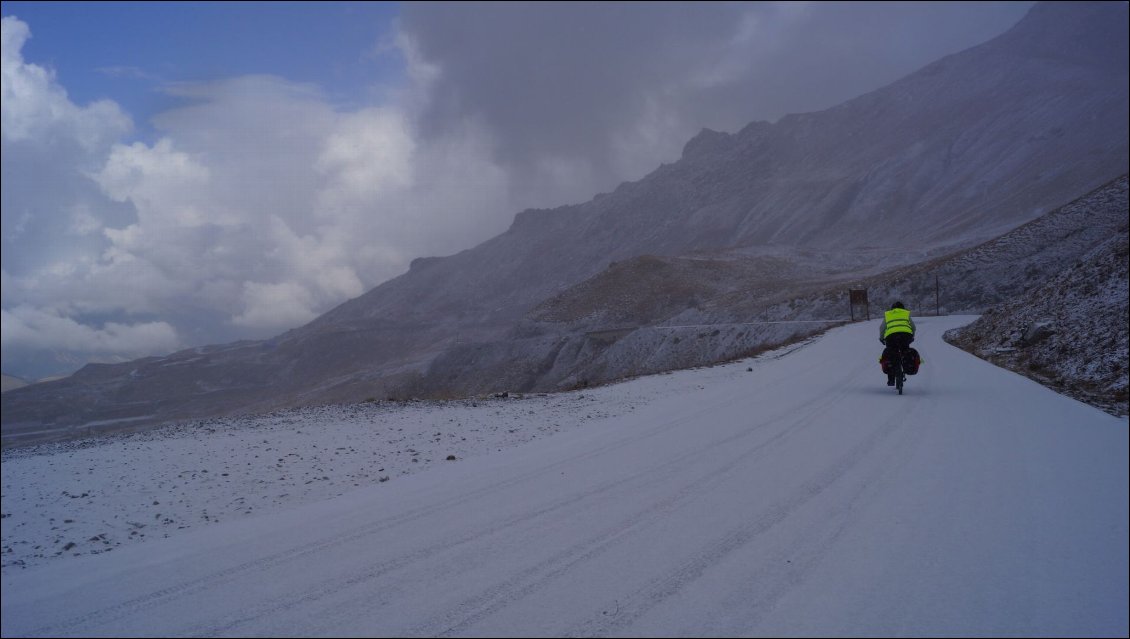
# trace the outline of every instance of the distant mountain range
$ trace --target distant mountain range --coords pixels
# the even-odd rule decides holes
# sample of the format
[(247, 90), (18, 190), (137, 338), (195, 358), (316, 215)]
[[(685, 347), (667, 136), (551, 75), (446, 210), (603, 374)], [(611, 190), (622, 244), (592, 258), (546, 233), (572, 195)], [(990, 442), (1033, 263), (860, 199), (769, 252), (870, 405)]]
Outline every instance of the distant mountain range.
[[(270, 340), (201, 348), (124, 364), (88, 366), (65, 380), (20, 389), (3, 395), (3, 431), (7, 442), (30, 430), (64, 435), (73, 428), (134, 426), (172, 419), (264, 410), (282, 406), (393, 396), (449, 396), (498, 390), (550, 390), (733, 356), (818, 328), (797, 320), (843, 320), (848, 315), (844, 287), (891, 280), (899, 271), (948, 257), (1000, 236), (1128, 173), (1130, 54), (1127, 3), (1118, 2), (1039, 3), (1014, 28), (990, 42), (944, 58), (884, 88), (820, 112), (786, 116), (776, 123), (754, 122), (733, 135), (706, 130), (687, 143), (680, 160), (583, 204), (519, 213), (507, 232), (454, 256), (417, 259), (408, 271), (307, 324)], [(972, 285), (945, 279), (948, 310), (978, 311), (1002, 300), (991, 282)], [(924, 300), (930, 283), (915, 281), (906, 292)]]
[(2, 392), (5, 392), (28, 385), (28, 382), (17, 377), (6, 375), (2, 375)]

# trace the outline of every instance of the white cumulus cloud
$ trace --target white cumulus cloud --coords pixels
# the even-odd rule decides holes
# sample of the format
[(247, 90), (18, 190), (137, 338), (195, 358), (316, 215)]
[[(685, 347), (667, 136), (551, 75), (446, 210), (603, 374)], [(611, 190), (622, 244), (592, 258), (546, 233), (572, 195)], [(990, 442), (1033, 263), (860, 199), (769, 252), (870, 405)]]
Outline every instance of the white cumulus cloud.
[(404, 189), (412, 184), (412, 156), (416, 147), (409, 124), (403, 114), (387, 109), (366, 109), (357, 113), (343, 116), (328, 137), (321, 153), (315, 162), (314, 168), (327, 177), (330, 182), (324, 187), (322, 207), (332, 208), (339, 198), (362, 202), (370, 201), (388, 189)]
[(313, 299), (308, 290), (298, 284), (290, 282), (272, 283), (246, 282), (244, 286), (244, 299), (246, 306), (245, 311), (233, 319), (236, 324), (243, 325), (284, 329), (309, 322), (317, 316), (312, 307)]
[(100, 327), (87, 326), (58, 313), (22, 306), (0, 311), (0, 341), (5, 349), (14, 346), (55, 350), (65, 350), (85, 352), (101, 356), (110, 355), (138, 357), (157, 352), (168, 352), (180, 346), (176, 330), (166, 322), (146, 322), (129, 325), (109, 321)]
[(84, 107), (77, 106), (68, 99), (66, 91), (59, 85), (52, 71), (42, 66), (25, 63), (22, 54), (22, 48), (31, 35), (27, 24), (14, 17), (9, 16), (0, 19), (0, 106), (0, 128), (5, 139), (15, 141), (44, 138), (53, 135), (60, 135), (76, 141), (85, 149), (92, 150), (132, 130), (132, 120), (113, 101), (103, 100)]
[(143, 225), (161, 227), (196, 226), (205, 222), (210, 212), (203, 208), (208, 204), (209, 170), (184, 153), (173, 149), (172, 140), (163, 138), (151, 147), (141, 143), (115, 145), (101, 170), (92, 176), (108, 196), (117, 201), (133, 203)]

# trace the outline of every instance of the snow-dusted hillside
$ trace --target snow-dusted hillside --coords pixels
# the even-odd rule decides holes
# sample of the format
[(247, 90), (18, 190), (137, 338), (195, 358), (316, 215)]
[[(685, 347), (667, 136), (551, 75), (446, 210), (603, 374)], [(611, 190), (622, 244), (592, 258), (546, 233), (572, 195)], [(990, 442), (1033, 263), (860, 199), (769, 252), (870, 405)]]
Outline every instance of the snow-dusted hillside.
[[(1130, 444), (1128, 423), (949, 346), (940, 336), (972, 317), (921, 318), (919, 346), (927, 362), (901, 397), (887, 387), (877, 367), (876, 321), (841, 327), (794, 349), (724, 366), (649, 377), (581, 393), (464, 403), (357, 406), (284, 413), (253, 420), (223, 420), (89, 442), (3, 452), (2, 635), (25, 636), (1125, 636), (1130, 628)], [(38, 558), (28, 544), (49, 549)]]
[(946, 336), (951, 342), (980, 356), (1118, 415), (1130, 414), (1130, 373), (1128, 369), (1130, 320), (1130, 257), (1130, 236), (1125, 225), (1122, 230), (1044, 284), (987, 311), (978, 321)]
[(13, 376), (3, 375), (2, 378), (2, 392), (6, 392), (10, 390), (28, 385), (28, 382), (22, 379)]
[(1077, 262), (1103, 242), (1126, 232), (1130, 180), (1124, 175), (998, 238), (956, 253), (892, 269), (885, 260), (900, 260), (891, 253), (799, 251), (768, 247), (742, 253), (700, 254), (679, 258), (641, 257), (615, 264), (597, 276), (564, 291), (533, 310), (518, 328), (499, 341), (454, 346), (435, 359), (414, 390), (423, 396), (442, 388), (472, 393), (492, 389), (558, 390), (673, 369), (718, 363), (807, 336), (849, 319), (848, 288), (868, 289), (873, 317), (878, 317), (894, 300), (902, 300), (917, 316), (941, 313), (975, 313), (1037, 288)]

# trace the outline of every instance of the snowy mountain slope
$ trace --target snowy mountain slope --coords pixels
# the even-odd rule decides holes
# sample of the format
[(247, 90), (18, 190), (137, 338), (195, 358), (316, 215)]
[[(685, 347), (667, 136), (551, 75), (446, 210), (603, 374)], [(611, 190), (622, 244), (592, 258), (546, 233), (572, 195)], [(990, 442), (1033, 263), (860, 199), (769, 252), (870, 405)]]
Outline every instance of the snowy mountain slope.
[[(456, 255), (416, 260), (407, 273), (337, 307), (311, 323), (270, 340), (188, 351), (121, 365), (87, 367), (68, 380), (3, 395), (4, 437), (19, 431), (56, 432), (85, 425), (146, 424), (188, 417), (270, 410), (278, 407), (407, 395), (438, 356), (466, 359), (466, 344), (504, 340), (531, 309), (616, 262), (644, 255), (677, 256), (700, 251), (741, 250), (770, 244), (809, 250), (871, 250), (890, 254), (916, 250), (924, 259), (996, 236), (1126, 172), (1128, 159), (1127, 7), (1123, 2), (1039, 2), (1018, 25), (997, 39), (940, 60), (893, 84), (825, 111), (787, 116), (776, 123), (756, 122), (733, 134), (706, 131), (688, 142), (681, 160), (582, 204), (520, 212), (507, 232)], [(438, 391), (454, 395), (458, 384)]]
[(949, 341), (971, 352), (1115, 414), (1130, 414), (1130, 372), (1127, 359), (1130, 352), (1130, 235), (1125, 224), (1121, 230), (1045, 284), (989, 310), (977, 322), (946, 335)]
[[(946, 345), (940, 335), (972, 317), (921, 318), (919, 344), (927, 362), (901, 398), (882, 384), (874, 321), (846, 326), (779, 357), (647, 378), (603, 389), (600, 402), (636, 393), (649, 400), (554, 436), (345, 492), (341, 496), (226, 520), (94, 556), (71, 557), (3, 574), (3, 636), (137, 635), (388, 636), (824, 635), (829, 636), (1103, 636), (1127, 634), (1130, 563), (1128, 423)], [(4, 458), (5, 501), (35, 497), (36, 474), (53, 472), (38, 456)], [(139, 481), (151, 472), (145, 450), (132, 453)], [(61, 516), (67, 502), (42, 496), (42, 507)], [(291, 436), (279, 428), (271, 442), (285, 447)], [(552, 420), (531, 408), (529, 426)], [(217, 436), (196, 432), (200, 446)]]
[[(503, 340), (454, 346), (435, 359), (413, 391), (421, 397), (442, 388), (472, 393), (494, 389), (558, 390), (690, 366), (707, 365), (744, 356), (767, 347), (804, 337), (850, 318), (847, 289), (868, 289), (875, 317), (895, 299), (903, 300), (917, 315), (979, 311), (1039, 287), (1114, 235), (1125, 234), (1128, 215), (1128, 178), (1123, 176), (983, 245), (891, 270), (883, 255), (867, 252), (830, 252), (761, 248), (757, 254), (705, 253), (675, 258), (645, 256), (624, 261), (540, 304)], [(1116, 342), (1102, 341), (1095, 345), (1107, 357), (1127, 365), (1127, 354)], [(1123, 322), (1122, 317), (1103, 313), (1100, 317), (1109, 322)], [(1094, 296), (1081, 295), (1097, 305), (1104, 301)]]
[(6, 375), (2, 375), (2, 392), (5, 392), (28, 385), (28, 382), (17, 377)]

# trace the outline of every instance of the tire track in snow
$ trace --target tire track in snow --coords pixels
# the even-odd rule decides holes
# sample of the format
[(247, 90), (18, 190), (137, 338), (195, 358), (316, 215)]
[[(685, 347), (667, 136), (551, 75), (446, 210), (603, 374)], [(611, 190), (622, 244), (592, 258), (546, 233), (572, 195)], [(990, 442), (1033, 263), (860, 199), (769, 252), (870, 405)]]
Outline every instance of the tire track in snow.
[(412, 636), (450, 636), (468, 632), (480, 621), (516, 602), (548, 586), (574, 567), (594, 559), (628, 540), (632, 534), (660, 520), (683, 504), (702, 494), (741, 466), (757, 459), (813, 423), (814, 417), (839, 400), (840, 395), (833, 395), (810, 405), (811, 410), (789, 421), (784, 429), (770, 439), (736, 452), (730, 445), (750, 434), (744, 432), (690, 455), (684, 456), (667, 465), (683, 465), (688, 458), (702, 456), (721, 446), (732, 458), (704, 475), (684, 485), (675, 492), (642, 510), (637, 511), (615, 525), (519, 573), (510, 579), (459, 605), (455, 609), (412, 629), (408, 634)]
[[(607, 636), (627, 629), (645, 614), (679, 592), (686, 585), (700, 578), (711, 568), (736, 551), (744, 547), (785, 520), (800, 507), (820, 495), (843, 477), (883, 441), (905, 425), (901, 420), (891, 419), (814, 478), (806, 482), (790, 497), (773, 505), (754, 520), (712, 543), (674, 570), (653, 580), (646, 586), (627, 596), (603, 607), (606, 611), (615, 608), (618, 612), (612, 617), (601, 614), (565, 632), (563, 636)], [(788, 589), (783, 589), (770, 599), (778, 599)]]
[[(795, 407), (788, 407), (782, 415), (793, 415), (787, 426), (770, 441), (763, 442), (737, 454), (735, 458), (682, 488), (675, 494), (634, 515), (624, 522), (566, 550), (469, 600), (441, 616), (413, 629), (411, 635), (438, 636), (455, 635), (468, 630), (481, 620), (515, 602), (538, 591), (566, 573), (570, 568), (596, 557), (625, 540), (628, 535), (661, 518), (679, 505), (706, 491), (710, 486), (734, 471), (740, 464), (754, 461), (771, 446), (780, 443), (809, 425), (829, 407), (842, 401), (849, 392), (841, 391), (803, 405), (803, 412), (798, 418)], [(857, 370), (842, 371), (835, 388), (845, 388), (848, 381), (858, 374)], [(773, 387), (792, 382), (792, 378), (775, 381), (768, 386)], [(443, 619), (459, 619), (444, 628)], [(817, 370), (818, 365), (813, 365), (801, 372)], [(783, 417), (776, 416), (768, 419), (770, 423)], [(721, 443), (729, 443), (734, 437)]]
[(787, 549), (777, 552), (771, 560), (758, 562), (756, 574), (751, 574), (749, 584), (769, 584), (768, 588), (761, 592), (754, 592), (756, 587), (733, 592), (729, 598), (739, 612), (736, 616), (703, 624), (702, 630), (703, 636), (746, 636), (750, 635), (773, 636), (776, 630), (755, 628), (783, 596), (805, 582), (807, 573), (824, 559), (835, 543), (859, 518), (860, 506), (875, 496), (888, 478), (893, 476), (908, 463), (910, 456), (906, 450), (921, 441), (922, 431), (908, 425), (913, 421), (905, 419), (921, 412), (928, 412), (924, 403), (916, 402), (912, 410), (891, 418), (903, 421), (892, 435), (899, 438), (883, 451), (875, 451), (882, 457), (870, 465), (857, 465), (865, 472), (855, 483), (846, 499), (831, 504), (827, 518), (811, 526), (808, 534), (797, 535)]

